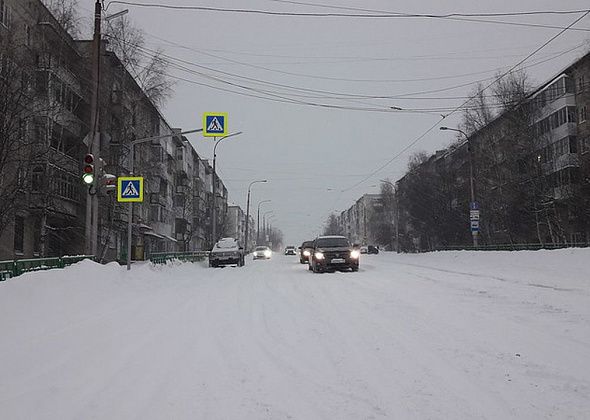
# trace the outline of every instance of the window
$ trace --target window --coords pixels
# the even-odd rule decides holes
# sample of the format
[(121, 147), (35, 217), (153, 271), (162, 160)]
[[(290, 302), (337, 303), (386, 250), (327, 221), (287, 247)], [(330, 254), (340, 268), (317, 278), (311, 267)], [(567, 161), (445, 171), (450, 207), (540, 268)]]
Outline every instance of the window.
[(586, 152), (590, 151), (590, 139), (587, 137), (580, 139), (579, 150), (581, 154), (588, 153)]
[(14, 223), (14, 249), (15, 253), (20, 254), (24, 253), (24, 218), (21, 216), (16, 216)]
[(575, 136), (571, 136), (567, 139), (569, 139), (569, 153), (577, 153), (577, 139)]
[(6, 4), (5, 0), (0, 0), (0, 23), (6, 27), (8, 28), (11, 27), (12, 23), (12, 9)]
[(176, 159), (179, 160), (183, 160), (184, 153), (184, 150), (182, 146), (177, 146), (176, 149)]
[(587, 119), (587, 107), (588, 106), (584, 105), (579, 109), (579, 121), (580, 123), (586, 121)]
[(31, 185), (31, 190), (34, 192), (38, 192), (43, 190), (44, 169), (41, 167), (35, 167), (32, 172)]

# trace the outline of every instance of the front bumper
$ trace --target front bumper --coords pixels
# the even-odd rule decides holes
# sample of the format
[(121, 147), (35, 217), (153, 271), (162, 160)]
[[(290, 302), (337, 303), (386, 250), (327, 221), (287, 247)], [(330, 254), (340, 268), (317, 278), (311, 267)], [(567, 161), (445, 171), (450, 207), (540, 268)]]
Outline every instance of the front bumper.
[(237, 254), (227, 255), (220, 255), (210, 254), (209, 259), (210, 264), (213, 265), (222, 265), (239, 264), (241, 260), (241, 255)]
[(347, 258), (332, 258), (328, 256), (321, 260), (314, 259), (314, 264), (317, 268), (321, 270), (342, 269), (358, 269), (359, 265), (359, 259)]

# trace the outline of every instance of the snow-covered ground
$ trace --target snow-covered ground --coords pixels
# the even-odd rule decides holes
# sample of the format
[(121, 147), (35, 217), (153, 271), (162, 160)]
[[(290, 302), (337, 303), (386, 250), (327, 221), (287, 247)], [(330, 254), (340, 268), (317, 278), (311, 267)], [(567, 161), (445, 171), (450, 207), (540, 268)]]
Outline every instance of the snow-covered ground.
[(417, 255), (363, 255), (360, 273), (311, 274), (295, 257), (276, 255), (271, 261), (248, 261), (245, 268), (208, 269), (199, 264), (181, 264), (158, 267), (134, 266), (130, 274), (116, 265), (102, 266), (86, 261), (62, 270), (32, 273), (0, 283), (0, 418), (5, 419), (388, 419), (590, 419), (590, 249), (507, 253), (449, 252)]

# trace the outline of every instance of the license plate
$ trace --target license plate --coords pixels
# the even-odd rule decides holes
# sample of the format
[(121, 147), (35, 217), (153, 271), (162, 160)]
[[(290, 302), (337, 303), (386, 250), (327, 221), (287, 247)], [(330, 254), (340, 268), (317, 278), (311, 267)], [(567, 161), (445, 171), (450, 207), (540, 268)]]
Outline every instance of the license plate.
[(345, 263), (345, 259), (341, 258), (336, 258), (331, 260), (331, 263)]

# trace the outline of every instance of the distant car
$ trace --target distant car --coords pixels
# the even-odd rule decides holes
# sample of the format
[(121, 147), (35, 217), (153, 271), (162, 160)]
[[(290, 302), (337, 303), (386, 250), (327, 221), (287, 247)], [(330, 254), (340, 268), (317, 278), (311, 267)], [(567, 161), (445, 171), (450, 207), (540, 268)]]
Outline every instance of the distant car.
[(285, 249), (284, 254), (287, 255), (296, 255), (296, 251), (295, 246), (287, 246)]
[(214, 267), (230, 265), (244, 266), (244, 255), (243, 248), (239, 245), (237, 240), (233, 238), (221, 238), (214, 246), (209, 255), (209, 266)]
[(259, 246), (257, 247), (256, 247), (253, 253), (253, 258), (254, 260), (259, 259), (270, 259), (272, 255), (272, 251), (269, 247), (265, 246)]
[(304, 242), (303, 242), (299, 250), (300, 250), (300, 264), (304, 264), (308, 263), (308, 259), (311, 254), (313, 250), (313, 241), (306, 241)]
[(368, 246), (364, 245), (360, 247), (360, 253), (363, 254), (367, 254), (368, 252)]
[(314, 242), (314, 247), (309, 259), (308, 268), (314, 272), (321, 272), (335, 270), (349, 269), (352, 271), (358, 271), (359, 267), (360, 251), (353, 248), (345, 236), (319, 236)]
[(379, 250), (376, 246), (372, 245), (368, 245), (367, 248), (367, 253), (370, 254), (379, 254)]

